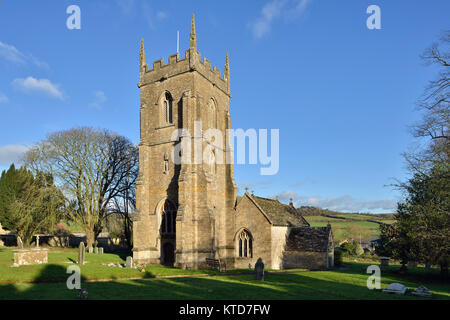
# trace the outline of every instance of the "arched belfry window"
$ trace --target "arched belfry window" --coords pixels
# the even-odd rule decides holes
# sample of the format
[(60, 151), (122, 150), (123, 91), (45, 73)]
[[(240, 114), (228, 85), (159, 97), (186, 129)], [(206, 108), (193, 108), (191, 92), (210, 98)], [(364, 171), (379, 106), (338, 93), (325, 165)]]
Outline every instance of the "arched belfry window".
[(238, 239), (239, 257), (252, 258), (253, 256), (253, 240), (251, 235), (248, 231), (244, 229), (238, 235)]
[(162, 208), (161, 217), (161, 227), (160, 231), (161, 235), (171, 235), (175, 234), (176, 230), (176, 208), (174, 204), (169, 200), (166, 200)]
[(173, 122), (173, 100), (169, 92), (165, 92), (162, 102), (162, 118), (163, 124), (172, 124)]
[(207, 113), (208, 117), (208, 128), (217, 128), (217, 110), (215, 101), (212, 99), (210, 99), (208, 108)]

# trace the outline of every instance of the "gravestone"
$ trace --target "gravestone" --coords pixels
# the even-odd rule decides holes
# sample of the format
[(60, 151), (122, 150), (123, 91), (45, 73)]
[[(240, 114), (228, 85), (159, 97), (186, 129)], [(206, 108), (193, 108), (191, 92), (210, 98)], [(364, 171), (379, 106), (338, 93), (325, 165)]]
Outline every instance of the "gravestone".
[(262, 281), (264, 280), (264, 264), (261, 258), (258, 258), (258, 259), (255, 265), (255, 280)]
[(129, 255), (126, 259), (126, 268), (133, 268), (133, 258), (130, 256)]
[(432, 294), (429, 290), (429, 289), (422, 285), (418, 287), (418, 288), (411, 292), (412, 295), (423, 297), (432, 297)]
[(94, 247), (94, 253), (97, 254), (98, 254), (98, 247)]
[(13, 266), (29, 265), (36, 264), (43, 264), (48, 263), (48, 249), (42, 248), (31, 248), (27, 249), (21, 249), (13, 250), (14, 258), (14, 262)]
[(83, 288), (81, 289), (79, 289), (78, 296), (79, 298), (83, 299), (87, 299), (88, 295), (88, 290)]
[(104, 253), (104, 248), (103, 247), (99, 247), (98, 251), (99, 249), (99, 252), (97, 253), (102, 254)]
[(91, 246), (88, 248), (88, 251), (91, 255), (93, 252), (93, 247)]
[(79, 265), (83, 265), (84, 264), (85, 256), (85, 247), (84, 242), (80, 242), (79, 246), (78, 259), (78, 263)]
[(17, 243), (18, 249), (23, 249), (23, 244), (22, 240), (20, 236), (17, 236)]
[(392, 293), (396, 294), (403, 295), (406, 293), (407, 288), (403, 285), (399, 283), (393, 283), (391, 284), (383, 290), (383, 292), (388, 293)]
[(380, 257), (381, 265), (384, 266), (389, 266), (389, 257)]
[(36, 247), (39, 248), (39, 235), (37, 235), (36, 238)]

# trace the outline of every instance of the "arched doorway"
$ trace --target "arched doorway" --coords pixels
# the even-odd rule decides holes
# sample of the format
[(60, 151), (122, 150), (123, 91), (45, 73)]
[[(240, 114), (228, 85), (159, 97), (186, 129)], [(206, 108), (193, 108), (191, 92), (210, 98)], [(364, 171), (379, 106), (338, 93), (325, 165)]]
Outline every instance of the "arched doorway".
[(171, 242), (167, 242), (163, 244), (163, 249), (162, 247), (163, 253), (163, 264), (169, 266), (173, 266), (174, 262), (175, 262), (174, 247), (172, 243)]
[(175, 261), (176, 230), (176, 207), (170, 200), (166, 199), (164, 203), (161, 207), (161, 223), (160, 228), (161, 246), (161, 250), (160, 254), (161, 258), (161, 264), (166, 265), (172, 266)]

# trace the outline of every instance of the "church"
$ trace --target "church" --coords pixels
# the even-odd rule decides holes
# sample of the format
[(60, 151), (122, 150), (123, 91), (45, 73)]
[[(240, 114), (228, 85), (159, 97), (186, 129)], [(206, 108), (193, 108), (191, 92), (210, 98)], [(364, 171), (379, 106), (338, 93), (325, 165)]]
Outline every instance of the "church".
[[(260, 257), (268, 269), (298, 268), (325, 269), (333, 266), (333, 239), (331, 226), (312, 228), (291, 203), (287, 205), (276, 200), (259, 197), (246, 191), (242, 197), (237, 197), (233, 163), (194, 161), (192, 154), (177, 151), (182, 161), (173, 161), (172, 157), (178, 144), (199, 145), (211, 150), (211, 158), (215, 159), (216, 150), (232, 155), (231, 145), (215, 146), (215, 141), (204, 136), (203, 131), (196, 132), (193, 126), (201, 120), (203, 129), (215, 128), (223, 134), (231, 128), (230, 105), (230, 67), (227, 53), (223, 73), (216, 67), (211, 68), (211, 63), (197, 51), (197, 38), (194, 16), (192, 16), (190, 35), (190, 45), (182, 59), (178, 53), (170, 56), (166, 65), (162, 59), (155, 61), (150, 69), (146, 62), (144, 44), (142, 39), (139, 58), (140, 77), (138, 85), (140, 92), (140, 122), (139, 173), (136, 190), (136, 211), (133, 217), (133, 256), (136, 262), (168, 265), (181, 268), (206, 269), (213, 260), (228, 269), (253, 267)], [(185, 135), (183, 130), (190, 131), (193, 135)], [(180, 132), (174, 139), (174, 132)]]

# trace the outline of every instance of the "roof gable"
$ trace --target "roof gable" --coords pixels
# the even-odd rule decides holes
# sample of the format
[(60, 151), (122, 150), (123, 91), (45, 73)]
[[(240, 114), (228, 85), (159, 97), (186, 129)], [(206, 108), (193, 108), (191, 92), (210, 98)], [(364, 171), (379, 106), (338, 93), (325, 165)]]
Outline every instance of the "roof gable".
[[(243, 197), (248, 198), (260, 211), (267, 219), (272, 225), (277, 226), (289, 226), (293, 227), (302, 226), (309, 226), (309, 224), (296, 210), (296, 209), (288, 205), (282, 203), (277, 200), (275, 200), (264, 198), (253, 195), (251, 196), (246, 192)], [(239, 205), (240, 201), (236, 204)]]

